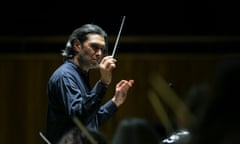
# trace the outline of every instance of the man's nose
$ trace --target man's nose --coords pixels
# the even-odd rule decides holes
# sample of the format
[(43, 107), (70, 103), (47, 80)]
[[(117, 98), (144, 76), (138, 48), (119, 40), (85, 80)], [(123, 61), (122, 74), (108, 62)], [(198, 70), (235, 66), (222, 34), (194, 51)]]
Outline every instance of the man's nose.
[(103, 53), (101, 49), (98, 49), (94, 52), (96, 52), (96, 55), (102, 55), (102, 53)]

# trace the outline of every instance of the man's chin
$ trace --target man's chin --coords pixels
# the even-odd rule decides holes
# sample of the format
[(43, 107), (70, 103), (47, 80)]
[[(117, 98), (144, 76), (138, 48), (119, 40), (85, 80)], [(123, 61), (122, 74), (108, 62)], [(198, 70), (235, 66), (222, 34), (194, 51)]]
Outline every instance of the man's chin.
[(98, 69), (99, 68), (99, 64), (94, 64), (90, 67), (93, 69)]

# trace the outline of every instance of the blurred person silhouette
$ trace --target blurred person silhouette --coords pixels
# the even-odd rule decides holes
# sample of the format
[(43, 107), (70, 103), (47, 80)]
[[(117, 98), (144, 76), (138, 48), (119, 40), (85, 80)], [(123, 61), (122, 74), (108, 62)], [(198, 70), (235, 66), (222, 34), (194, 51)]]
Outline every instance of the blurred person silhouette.
[(160, 138), (159, 134), (156, 130), (156, 129), (152, 123), (146, 120), (139, 118), (128, 118), (130, 119), (125, 119), (120, 122), (114, 134), (111, 144), (159, 144), (160, 142)]
[(193, 132), (191, 144), (213, 143), (220, 144), (228, 144), (239, 143), (240, 132), (239, 134), (240, 127), (239, 122), (240, 122), (239, 111), (240, 110), (238, 97), (240, 94), (239, 88), (240, 74), (240, 55), (226, 55), (222, 60), (218, 62), (213, 72), (213, 76), (210, 83), (211, 89), (211, 94), (210, 92), (208, 103), (204, 112), (204, 114), (197, 128)]
[[(46, 127), (46, 136), (52, 143), (56, 143), (64, 134), (75, 126), (72, 120), (72, 116), (77, 116), (86, 127), (86, 128), (96, 130), (108, 120), (109, 120), (121, 105), (125, 102), (129, 88), (133, 86), (134, 80), (122, 80), (117, 83), (115, 87), (115, 92), (113, 96), (110, 100), (103, 104), (102, 100), (106, 93), (108, 88), (112, 81), (112, 73), (116, 66), (117, 60), (112, 56), (108, 56), (108, 37), (106, 32), (100, 27), (94, 24), (85, 24), (73, 31), (66, 42), (66, 46), (62, 53), (64, 60), (63, 64), (58, 67), (53, 73), (50, 78), (47, 85), (48, 107)], [(93, 69), (98, 69), (100, 74), (99, 78), (92, 88), (90, 85), (89, 76), (89, 71)]]
[(64, 134), (62, 138), (61, 138), (57, 144), (107, 144), (107, 142), (103, 134), (98, 131), (93, 130), (89, 129), (87, 129), (87, 131), (90, 135), (92, 139), (91, 139), (82, 131), (78, 128), (76, 127), (74, 127)]
[[(209, 86), (209, 84), (205, 83), (200, 83), (198, 84), (192, 85), (189, 89), (187, 95), (185, 96), (183, 101), (189, 111), (186, 111), (183, 107), (179, 107), (177, 111), (176, 121), (175, 119), (176, 125), (175, 132), (174, 132), (160, 143), (165, 144), (185, 144), (190, 142), (191, 138), (191, 132), (198, 124), (202, 116), (208, 100)], [(189, 114), (188, 112), (190, 112), (190, 116)]]

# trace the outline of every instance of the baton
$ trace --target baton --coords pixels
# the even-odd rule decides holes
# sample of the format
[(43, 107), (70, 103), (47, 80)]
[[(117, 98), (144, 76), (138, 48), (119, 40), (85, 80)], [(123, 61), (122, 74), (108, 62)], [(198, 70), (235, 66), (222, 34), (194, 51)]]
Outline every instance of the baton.
[(116, 41), (114, 47), (112, 54), (112, 57), (114, 57), (117, 46), (119, 39), (122, 29), (123, 25), (125, 21), (125, 17), (127, 16), (123, 16), (123, 17), (120, 28)]

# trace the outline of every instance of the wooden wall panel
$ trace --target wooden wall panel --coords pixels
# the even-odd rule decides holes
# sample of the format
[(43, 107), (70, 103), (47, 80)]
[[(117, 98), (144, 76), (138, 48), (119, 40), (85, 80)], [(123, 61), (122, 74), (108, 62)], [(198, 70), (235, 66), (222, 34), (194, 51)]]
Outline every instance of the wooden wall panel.
[[(29, 144), (40, 144), (44, 143), (39, 134), (40, 131), (44, 132), (45, 127), (47, 104), (47, 99), (45, 93), (48, 79), (57, 66), (62, 63), (62, 57), (57, 54), (10, 54), (6, 55), (2, 54), (0, 56), (0, 112), (1, 116), (0, 121), (0, 133), (1, 143), (6, 144), (22, 143)], [(149, 77), (155, 72), (164, 77), (166, 81), (173, 84), (173, 88), (180, 97), (184, 96), (189, 87), (193, 84), (208, 80), (211, 69), (215, 62), (223, 55), (211, 54), (162, 54), (158, 53), (154, 54), (134, 54), (118, 54), (117, 57), (118, 60), (117, 67), (114, 71), (113, 76), (113, 81), (109, 88), (107, 95), (104, 99), (104, 102), (111, 98), (114, 92), (114, 87), (117, 82), (122, 79), (135, 79), (135, 86), (130, 91), (126, 102), (110, 120), (110, 121), (101, 127), (100, 130), (106, 135), (107, 139), (111, 139), (113, 133), (117, 125), (122, 119), (134, 117), (138, 117), (155, 121), (159, 121), (154, 110), (149, 101), (147, 93), (150, 88), (150, 84)], [(97, 71), (91, 71), (92, 78), (91, 81), (93, 83), (98, 76)]]

